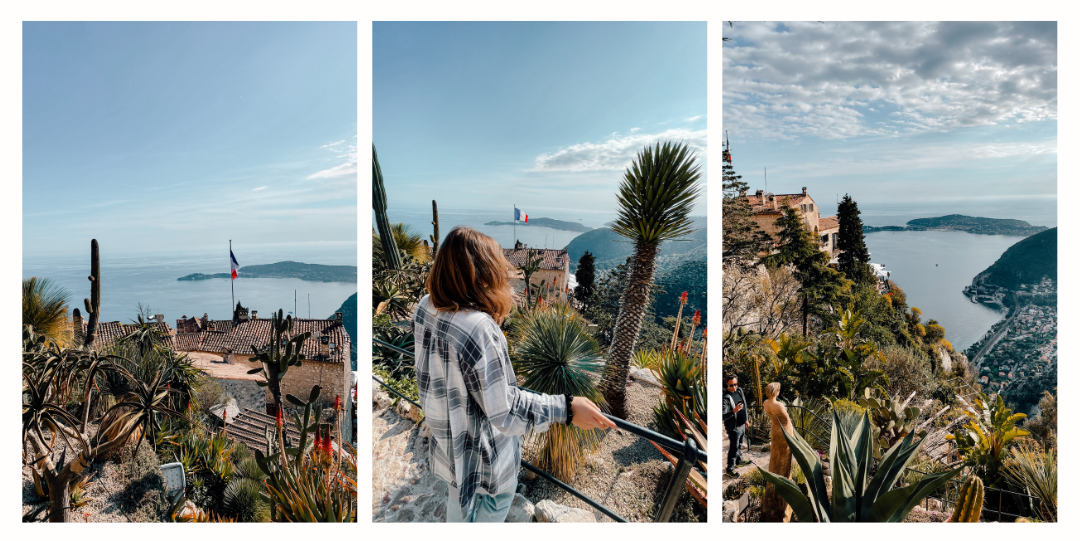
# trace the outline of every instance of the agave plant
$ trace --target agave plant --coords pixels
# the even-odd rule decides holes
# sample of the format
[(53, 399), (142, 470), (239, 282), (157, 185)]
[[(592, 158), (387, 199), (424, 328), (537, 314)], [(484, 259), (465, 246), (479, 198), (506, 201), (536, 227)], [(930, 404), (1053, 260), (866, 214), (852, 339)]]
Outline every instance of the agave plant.
[(707, 388), (704, 377), (704, 373), (696, 356), (688, 355), (680, 350), (665, 350), (659, 354), (659, 362), (653, 371), (663, 390), (660, 403), (654, 408), (654, 418), (661, 432), (676, 437), (685, 437), (685, 429), (681, 424), (676, 414), (678, 412), (687, 419), (695, 421), (699, 431), (707, 418)]
[(850, 435), (844, 430), (840, 420), (834, 411), (829, 458), (832, 474), (832, 491), (830, 497), (826, 487), (822, 466), (816, 451), (796, 433), (783, 432), (795, 459), (806, 478), (807, 496), (791, 480), (760, 469), (761, 473), (791, 507), (800, 522), (902, 522), (913, 507), (922, 499), (960, 473), (961, 468), (924, 476), (919, 483), (893, 488), (908, 464), (917, 454), (925, 440), (914, 443), (912, 433), (885, 452), (875, 474), (871, 477), (873, 444), (871, 425), (868, 414), (864, 413), (863, 419)]
[[(523, 378), (523, 387), (546, 394), (585, 396), (603, 407), (604, 401), (591, 376), (598, 374), (603, 370), (604, 363), (600, 346), (588, 331), (585, 321), (565, 303), (555, 303), (546, 308), (534, 308), (523, 314), (519, 327), (520, 338), (515, 349), (514, 371)], [(585, 454), (599, 448), (599, 436), (596, 430), (586, 431), (573, 426), (554, 425), (538, 436), (536, 442), (539, 447), (538, 466), (563, 481), (571, 480)]]

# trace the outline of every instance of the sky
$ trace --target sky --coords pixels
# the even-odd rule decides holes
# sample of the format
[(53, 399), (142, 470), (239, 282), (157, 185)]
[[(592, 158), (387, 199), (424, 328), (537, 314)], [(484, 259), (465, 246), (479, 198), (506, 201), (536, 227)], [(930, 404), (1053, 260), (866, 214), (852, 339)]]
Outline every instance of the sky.
[(301, 245), (310, 248), (314, 243), (355, 250), (357, 225), (357, 27), (355, 22), (307, 23), (23, 23), (23, 254), (85, 254), (91, 237), (116, 254), (220, 250), (231, 239), (239, 258), (244, 246)]
[(373, 23), (373, 139), (384, 176), (388, 207), (429, 207), (432, 199), (438, 200), (439, 208), (505, 210), (510, 221), (514, 203), (532, 218), (615, 214), (615, 192), (624, 172), (639, 151), (658, 140), (684, 141), (692, 146), (702, 165), (702, 191), (692, 215), (706, 214), (706, 23)]
[(933, 23), (734, 22), (724, 26), (723, 71), (723, 128), (730, 138), (734, 169), (753, 190), (763, 189), (766, 169), (770, 193), (796, 193), (805, 185), (824, 211), (835, 210), (835, 195), (848, 193), (862, 206), (869, 205), (942, 203), (987, 204), (1014, 201), (1034, 202), (1054, 207), (1057, 191), (1057, 23)]

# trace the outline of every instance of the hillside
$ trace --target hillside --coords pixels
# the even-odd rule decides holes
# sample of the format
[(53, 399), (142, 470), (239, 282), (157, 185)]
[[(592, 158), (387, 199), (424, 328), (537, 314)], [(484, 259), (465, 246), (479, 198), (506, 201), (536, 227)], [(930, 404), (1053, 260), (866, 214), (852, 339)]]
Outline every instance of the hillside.
[(998, 260), (980, 274), (977, 280), (1011, 290), (1017, 290), (1021, 284), (1037, 284), (1044, 276), (1057, 280), (1057, 229), (1056, 227), (1021, 240), (1007, 249)]
[[(595, 266), (598, 271), (610, 269), (624, 262), (633, 253), (633, 244), (626, 238), (614, 232), (608, 227), (591, 230), (574, 238), (567, 246), (568, 254), (571, 260), (571, 272), (575, 272), (577, 262), (586, 250), (591, 252), (596, 259)], [(695, 250), (707, 245), (707, 217), (691, 217), (695, 231), (682, 239), (661, 243), (660, 258), (683, 255), (694, 251), (692, 258), (700, 259), (705, 257), (705, 250)]]
[[(586, 232), (593, 229), (579, 223), (559, 220), (541, 217), (542, 218), (533, 218), (526, 222), (516, 221), (517, 226), (526, 227), (530, 226), (537, 227), (547, 227), (552, 229), (576, 232)], [(514, 226), (515, 222), (511, 221), (507, 222), (497, 221), (486, 222), (485, 225), (499, 225)]]
[(1039, 233), (1048, 229), (1044, 226), (1033, 226), (1026, 221), (1011, 219), (1000, 219), (977, 217), (972, 217), (954, 214), (940, 217), (915, 219), (908, 221), (906, 227), (894, 226), (875, 227), (871, 226), (864, 226), (864, 233), (868, 233), (884, 231), (963, 231), (975, 234), (1019, 236), (1027, 236)]
[[(238, 278), (297, 278), (302, 280), (318, 282), (357, 282), (357, 267), (345, 265), (327, 265), (311, 264), (289, 261), (284, 261), (271, 264), (243, 266), (238, 272)], [(204, 274), (195, 273), (176, 279), (180, 281), (190, 281), (232, 277), (229, 273)]]
[(357, 336), (358, 314), (358, 294), (355, 293), (346, 299), (338, 310), (343, 313), (343, 324), (349, 336), (352, 345), (350, 353), (350, 357), (353, 371), (357, 369)]
[[(655, 311), (658, 318), (677, 315), (679, 308), (679, 295), (685, 290), (688, 294), (688, 302), (683, 311), (683, 316), (692, 316), (695, 310), (701, 310), (702, 325), (707, 325), (707, 261), (703, 258), (685, 260), (663, 271), (658, 271), (654, 284), (654, 288), (661, 288), (665, 293), (657, 298)], [(700, 250), (704, 252), (704, 245)], [(679, 256), (672, 256), (673, 260)]]

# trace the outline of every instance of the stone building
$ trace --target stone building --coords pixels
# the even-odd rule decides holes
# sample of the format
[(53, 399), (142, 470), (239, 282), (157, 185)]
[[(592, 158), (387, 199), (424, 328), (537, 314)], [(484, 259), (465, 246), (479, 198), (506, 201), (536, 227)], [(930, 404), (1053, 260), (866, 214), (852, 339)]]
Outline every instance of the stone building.
[(752, 209), (752, 220), (764, 231), (777, 240), (781, 228), (776, 225), (776, 220), (783, 216), (784, 207), (796, 208), (800, 213), (807, 227), (818, 239), (821, 250), (827, 252), (833, 260), (838, 254), (837, 246), (839, 234), (839, 224), (837, 216), (821, 217), (819, 207), (808, 193), (807, 188), (803, 187), (800, 194), (778, 194), (766, 193), (762, 190), (758, 190), (751, 196), (744, 191), (739, 195), (746, 199)]
[(565, 300), (567, 288), (570, 282), (570, 259), (566, 248), (560, 250), (528, 248), (527, 244), (516, 242), (514, 249), (504, 248), (504, 254), (512, 266), (516, 269), (510, 276), (515, 298), (524, 299), (525, 293), (524, 273), (519, 268), (526, 263), (526, 257), (540, 258), (540, 269), (530, 277), (530, 284), (538, 287), (542, 282), (544, 286), (543, 296), (545, 301), (560, 300)]
[[(300, 352), (305, 358), (300, 366), (290, 367), (280, 387), (283, 395), (287, 393), (306, 399), (313, 384), (322, 387), (321, 400), (331, 402), (339, 395), (343, 404), (350, 401), (352, 386), (352, 376), (349, 356), (351, 341), (344, 327), (340, 311), (331, 319), (293, 319), (293, 334), (312, 332), (312, 337), (305, 341)], [(257, 317), (257, 311), (250, 311), (238, 303), (232, 320), (210, 320), (205, 313), (201, 318), (183, 316), (178, 320), (175, 341), (177, 351), (209, 353), (220, 355), (225, 362), (256, 368), (257, 364), (250, 361), (254, 355), (252, 347), (260, 349), (267, 347), (272, 337), (271, 319)]]
[[(124, 337), (138, 330), (138, 325), (122, 323), (118, 321), (111, 322), (99, 322), (92, 349), (99, 350), (108, 348)], [(164, 321), (164, 316), (159, 314), (149, 321), (159, 333), (158, 343), (167, 347), (174, 347), (175, 343), (172, 331)], [(84, 320), (78, 310), (75, 310), (73, 316), (74, 344), (81, 344), (86, 334), (88, 322)]]

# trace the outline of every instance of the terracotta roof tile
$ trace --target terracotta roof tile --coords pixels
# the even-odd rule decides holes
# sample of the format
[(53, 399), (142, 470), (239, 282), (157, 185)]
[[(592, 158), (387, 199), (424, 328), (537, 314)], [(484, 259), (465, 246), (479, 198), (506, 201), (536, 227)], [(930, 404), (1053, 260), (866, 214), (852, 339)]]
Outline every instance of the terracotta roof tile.
[[(230, 352), (241, 355), (252, 355), (252, 345), (261, 348), (269, 344), (272, 335), (271, 320), (261, 318), (234, 323), (230, 320), (210, 320), (208, 326), (211, 330), (196, 332), (181, 332), (176, 335), (177, 349), (183, 351), (197, 351), (222, 354)], [(341, 321), (321, 319), (293, 319), (293, 333), (318, 332), (329, 336), (330, 343), (334, 345), (328, 362), (343, 363), (348, 361), (351, 342)], [(319, 355), (319, 341), (313, 337), (305, 341), (301, 351), (307, 360)]]
[[(99, 322), (93, 346), (96, 349), (106, 348), (112, 345), (122, 338), (134, 332), (138, 329), (138, 325), (134, 324), (125, 324), (118, 321), (111, 322)], [(165, 322), (156, 322), (152, 324), (159, 332), (163, 333), (162, 340), (164, 345), (168, 347), (174, 347), (174, 340), (171, 335), (171, 330)], [(82, 330), (84, 337), (87, 330), (88, 322), (85, 318), (82, 322)]]
[(819, 230), (823, 232), (834, 229), (838, 229), (839, 225), (838, 216), (831, 216), (829, 217), (824, 217), (819, 219)]
[[(810, 198), (800, 193), (798, 194), (766, 194), (761, 197), (754, 195), (746, 195), (745, 197), (749, 203), (754, 213), (767, 213), (778, 212), (784, 205), (796, 207), (802, 203), (804, 199)], [(774, 195), (779, 209), (775, 211), (771, 208), (771, 204), (768, 199), (769, 195)]]
[(527, 252), (534, 252), (531, 257), (535, 258), (537, 253), (541, 254), (543, 258), (540, 265), (540, 269), (557, 270), (569, 269), (569, 257), (566, 249), (561, 250), (524, 248), (516, 250), (511, 248), (503, 248), (504, 254), (510, 263), (516, 268), (520, 267), (525, 263)]

